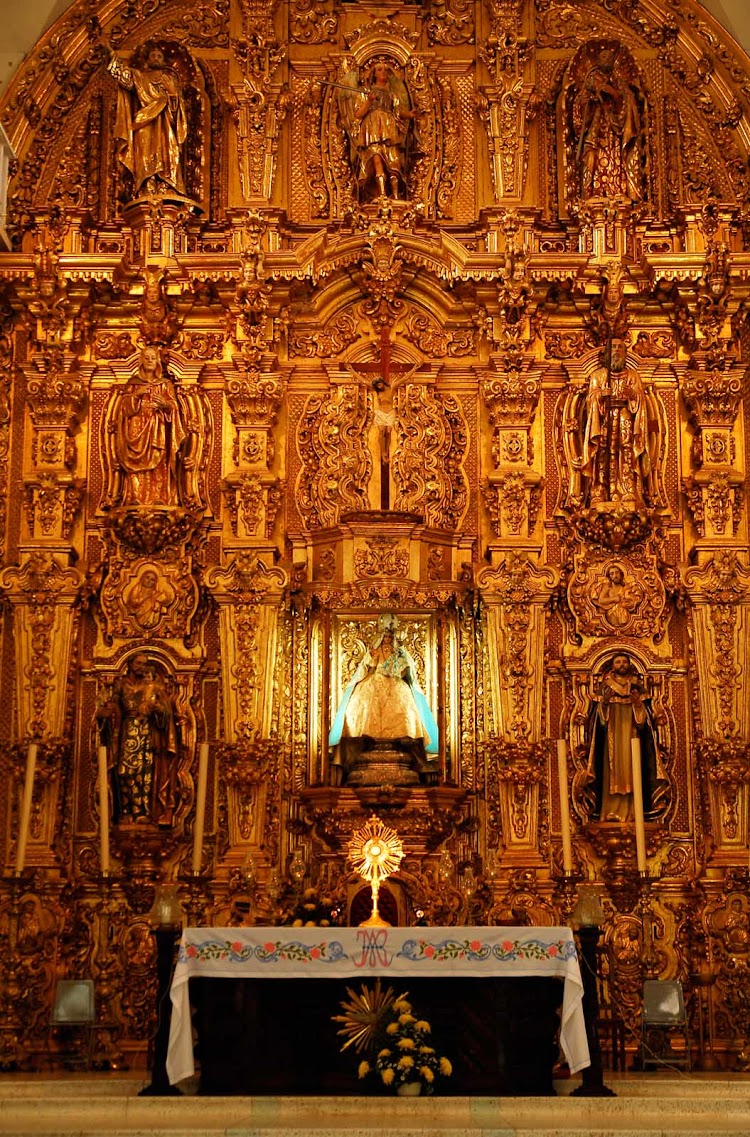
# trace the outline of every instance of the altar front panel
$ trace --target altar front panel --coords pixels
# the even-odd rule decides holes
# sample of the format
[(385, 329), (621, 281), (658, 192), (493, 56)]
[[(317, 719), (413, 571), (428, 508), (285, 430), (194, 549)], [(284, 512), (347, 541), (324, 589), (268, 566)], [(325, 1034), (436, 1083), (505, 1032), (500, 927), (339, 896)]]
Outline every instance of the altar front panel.
[[(560, 1018), (560, 1043), (572, 1073), (590, 1064), (582, 1008), (582, 983), (574, 941), (570, 928), (499, 928), (289, 928), (256, 927), (252, 928), (189, 928), (184, 931), (171, 989), (172, 1015), (167, 1070), (173, 1084), (195, 1074), (188, 981), (192, 979), (278, 980), (389, 979), (413, 982), (424, 978), (452, 980), (557, 980), (563, 983)], [(511, 1003), (500, 994), (497, 1004), (510, 1014)], [(489, 1014), (493, 1005), (499, 984), (487, 1005)], [(290, 1032), (295, 1030), (294, 1020), (285, 1025)], [(330, 1006), (331, 1015), (337, 1012), (338, 1004)]]

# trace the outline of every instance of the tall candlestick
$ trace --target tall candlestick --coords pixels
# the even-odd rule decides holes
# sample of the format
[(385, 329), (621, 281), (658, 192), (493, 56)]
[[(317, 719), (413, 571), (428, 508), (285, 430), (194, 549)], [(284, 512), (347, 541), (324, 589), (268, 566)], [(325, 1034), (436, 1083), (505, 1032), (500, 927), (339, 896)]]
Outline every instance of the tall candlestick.
[(22, 871), (24, 866), (30, 823), (30, 819), (37, 752), (37, 743), (31, 743), (28, 747), (24, 787), (20, 814), (15, 866), (15, 874), (19, 875)]
[(645, 874), (648, 868), (647, 864), (644, 809), (642, 783), (641, 748), (639, 737), (632, 737), (631, 745), (634, 817), (635, 823), (636, 851), (638, 872)]
[(100, 825), (100, 864), (102, 875), (107, 876), (110, 870), (109, 845), (109, 794), (108, 771), (108, 752), (106, 746), (99, 746), (98, 751), (98, 778)]
[(564, 873), (572, 873), (573, 867), (570, 811), (568, 797), (567, 760), (567, 743), (561, 738), (557, 743), (558, 772), (563, 862)]
[(197, 874), (201, 870), (204, 832), (209, 748), (207, 742), (200, 745), (196, 800), (196, 813), (194, 827), (194, 836), (192, 862), (192, 871)]

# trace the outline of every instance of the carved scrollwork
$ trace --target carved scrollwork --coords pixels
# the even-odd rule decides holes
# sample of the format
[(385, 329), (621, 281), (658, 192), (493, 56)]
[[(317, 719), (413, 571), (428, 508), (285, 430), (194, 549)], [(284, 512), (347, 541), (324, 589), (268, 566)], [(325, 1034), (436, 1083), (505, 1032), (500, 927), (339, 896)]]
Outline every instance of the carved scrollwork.
[(367, 435), (372, 419), (372, 406), (364, 388), (352, 383), (335, 387), (329, 396), (309, 396), (298, 428), (297, 445), (302, 464), (297, 484), (297, 505), (309, 528), (325, 528), (336, 524), (341, 513), (368, 508), (366, 488), (372, 472), (372, 459), (366, 444)]
[(473, 9), (469, 0), (430, 0), (429, 13), (425, 25), (429, 42), (452, 46), (472, 42), (474, 33), (473, 20)]
[(366, 550), (356, 550), (354, 556), (357, 578), (378, 577), (407, 577), (409, 573), (409, 554), (407, 549), (397, 548), (397, 539), (385, 538), (372, 538), (367, 544)]
[(336, 11), (331, 9), (328, 4), (311, 0), (294, 0), (290, 12), (290, 30), (292, 38), (295, 42), (314, 44), (325, 42), (335, 42), (338, 26), (338, 15)]
[(456, 530), (468, 504), (468, 487), (464, 466), (468, 442), (468, 430), (459, 401), (453, 395), (439, 395), (429, 387), (410, 383), (398, 390), (395, 400), (398, 442), (393, 463), (394, 477), (397, 487), (395, 508), (402, 511), (423, 514), (428, 525), (448, 530)]
[(312, 357), (330, 358), (341, 354), (347, 347), (358, 339), (360, 334), (355, 316), (347, 311), (332, 318), (321, 331), (305, 332), (297, 328), (290, 329), (288, 343), (290, 356), (311, 358)]

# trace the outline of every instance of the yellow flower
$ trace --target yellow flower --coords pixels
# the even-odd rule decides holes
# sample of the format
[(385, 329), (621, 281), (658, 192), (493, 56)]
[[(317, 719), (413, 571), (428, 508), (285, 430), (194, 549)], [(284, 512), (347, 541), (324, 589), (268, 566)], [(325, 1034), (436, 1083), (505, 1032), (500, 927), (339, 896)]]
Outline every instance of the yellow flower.
[(421, 1054), (430, 1055), (434, 1054), (435, 1052), (434, 1048), (423, 1045), (419, 1046), (419, 1051)]
[(391, 1055), (391, 1049), (385, 1048), (379, 1052), (377, 1057), (381, 1059), (387, 1057)]
[(368, 1061), (364, 1060), (359, 1064), (358, 1071), (358, 1077), (361, 1079), (365, 1077), (370, 1071), (370, 1065)]
[(398, 1033), (399, 1028), (399, 1024), (396, 1022), (390, 1022), (386, 1028), (386, 1034), (392, 1035)]
[(413, 1039), (407, 1038), (403, 1038), (398, 1040), (398, 1048), (404, 1050), (411, 1050), (415, 1048), (415, 1043)]
[(407, 1012), (401, 1013), (398, 1018), (398, 1023), (401, 1025), (406, 1025), (416, 1021), (415, 1020), (414, 1016)]
[(434, 1074), (432, 1070), (427, 1066), (422, 1066), (419, 1070), (420, 1076), (428, 1083), (432, 1083), (434, 1080)]
[(422, 1033), (431, 1033), (431, 1028), (430, 1023), (424, 1020), (420, 1020), (415, 1023), (415, 1030)]
[(295, 919), (292, 924), (291, 926), (294, 927), (302, 927), (303, 923), (301, 919)]
[(445, 1076), (450, 1076), (452, 1073), (452, 1066), (449, 1060), (442, 1056), (439, 1060), (439, 1064), (440, 1072)]
[(414, 1059), (408, 1055), (404, 1055), (397, 1061), (397, 1066), (402, 1069), (409, 1069), (414, 1066)]
[(398, 1014), (411, 1011), (411, 1004), (402, 998), (395, 1001), (393, 1005), (394, 1011)]
[(389, 1085), (393, 1082), (395, 1075), (393, 1069), (387, 1068), (381, 1071), (381, 1077), (384, 1085)]

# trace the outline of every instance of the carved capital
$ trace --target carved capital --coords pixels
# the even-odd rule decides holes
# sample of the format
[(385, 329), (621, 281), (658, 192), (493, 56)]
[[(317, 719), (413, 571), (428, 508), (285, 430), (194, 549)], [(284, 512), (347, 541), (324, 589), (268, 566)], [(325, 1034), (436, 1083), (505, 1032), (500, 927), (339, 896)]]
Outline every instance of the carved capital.
[(709, 426), (718, 426), (733, 427), (742, 397), (743, 375), (741, 370), (734, 368), (727, 371), (706, 371), (690, 370), (682, 385), (682, 392), (685, 405), (691, 420), (697, 428), (702, 429)]
[(55, 426), (71, 429), (79, 420), (86, 401), (86, 389), (82, 376), (78, 373), (76, 357), (70, 352), (59, 349), (42, 353), (35, 353), (28, 364), (22, 368), (26, 383), (26, 395), (32, 420), (36, 427)]

